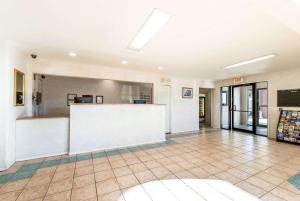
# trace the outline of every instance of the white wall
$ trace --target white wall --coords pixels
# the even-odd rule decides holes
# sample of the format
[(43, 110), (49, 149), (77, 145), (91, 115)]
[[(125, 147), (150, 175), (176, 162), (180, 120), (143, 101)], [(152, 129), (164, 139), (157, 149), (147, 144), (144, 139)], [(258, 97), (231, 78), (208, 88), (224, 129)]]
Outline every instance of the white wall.
[[(199, 130), (199, 84), (197, 81), (178, 79), (174, 78), (172, 83), (171, 94), (172, 98), (171, 99), (171, 133), (177, 133), (184, 132), (195, 131)], [(193, 99), (186, 98), (182, 98), (182, 87), (193, 88)]]
[(6, 146), (6, 125), (5, 121), (6, 109), (6, 84), (6, 79), (7, 77), (5, 73), (6, 73), (5, 64), (5, 54), (6, 56), (5, 42), (4, 40), (0, 40), (0, 170), (5, 169), (6, 167), (6, 156), (5, 152)]
[[(267, 73), (249, 76), (244, 77), (244, 83), (260, 82), (264, 81), (268, 81), (268, 122), (269, 120), (268, 130), (269, 134), (267, 135), (271, 138), (276, 138), (276, 132), (279, 115), (279, 109), (277, 106), (277, 90), (290, 89), (296, 89), (300, 88), (300, 68), (294, 68), (296, 69), (282, 71), (278, 72)], [(213, 126), (219, 129), (220, 125), (220, 87), (223, 86), (233, 85), (233, 79), (224, 80), (215, 82), (214, 105), (214, 117)], [(300, 108), (288, 108), (291, 109), (300, 110)]]
[(1, 113), (3, 112), (4, 115), (2, 120), (3, 128), (1, 125), (1, 142), (4, 142), (4, 146), (1, 146), (1, 151), (0, 155), (2, 160), (4, 157), (4, 161), (0, 160), (0, 170), (7, 168), (14, 163), (15, 159), (15, 128), (16, 118), (23, 115), (27, 115), (27, 110), (29, 110), (31, 104), (27, 102), (29, 102), (31, 95), (29, 95), (30, 91), (26, 90), (26, 95), (25, 106), (20, 106), (16, 107), (13, 105), (14, 101), (13, 102), (14, 94), (13, 96), (14, 86), (14, 70), (15, 68), (25, 73), (26, 85), (29, 86), (29, 78), (27, 70), (27, 60), (25, 55), (19, 49), (16, 44), (10, 41), (4, 41), (2, 44), (3, 49), (1, 48), (4, 53), (2, 56), (1, 79), (1, 84), (4, 88), (3, 93), (4, 91), (3, 100), (3, 104), (1, 104)]
[(8, 102), (7, 106), (8, 112), (6, 121), (7, 125), (6, 143), (7, 149), (6, 148), (7, 164), (8, 166), (14, 163), (15, 159), (15, 138), (16, 118), (27, 114), (27, 107), (31, 105), (28, 100), (31, 96), (28, 90), (25, 91), (25, 106), (19, 106), (17, 107), (13, 105), (14, 91), (14, 69), (18, 69), (20, 71), (25, 73), (25, 86), (29, 86), (29, 77), (27, 70), (27, 60), (24, 54), (18, 49), (17, 45), (12, 42), (7, 42), (7, 58), (6, 62), (8, 79)]

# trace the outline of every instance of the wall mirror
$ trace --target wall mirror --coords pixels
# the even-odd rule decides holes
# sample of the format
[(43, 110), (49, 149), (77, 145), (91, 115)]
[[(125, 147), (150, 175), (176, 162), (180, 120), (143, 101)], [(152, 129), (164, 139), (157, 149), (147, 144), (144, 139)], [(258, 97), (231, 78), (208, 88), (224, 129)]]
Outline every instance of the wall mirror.
[(22, 72), (15, 69), (14, 72), (14, 105), (17, 106), (24, 106), (25, 102), (25, 74)]

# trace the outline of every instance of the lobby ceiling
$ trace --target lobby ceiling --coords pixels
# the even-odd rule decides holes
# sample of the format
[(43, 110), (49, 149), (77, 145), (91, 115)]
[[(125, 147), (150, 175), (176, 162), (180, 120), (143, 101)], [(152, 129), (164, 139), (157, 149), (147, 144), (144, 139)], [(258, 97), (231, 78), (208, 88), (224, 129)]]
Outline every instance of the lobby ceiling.
[[(208, 1), (200, 0), (175, 1), (171, 0), (112, 0), (108, 1), (100, 0), (79, 1), (69, 0), (60, 1), (56, 0), (28, 0), (24, 1), (10, 0), (1, 3), (0, 13), (1, 37), (17, 42), (26, 53), (35, 53), (41, 58), (48, 58), (63, 59), (113, 67), (163, 73), (176, 76), (201, 79), (214, 80), (259, 73), (277, 71), (290, 68), (300, 68), (300, 3), (295, 0), (247, 0), (243, 1), (235, 0), (229, 0), (225, 1), (213, 0)], [(171, 18), (165, 26), (139, 51), (134, 51), (127, 48), (134, 37), (154, 8), (158, 8), (170, 14)], [(223, 67), (243, 61), (274, 53), (278, 55), (275, 58), (226, 70)], [(77, 57), (70, 57), (69, 52), (75, 52)], [(125, 60), (128, 64), (121, 64)], [(164, 67), (158, 71), (159, 66)]]

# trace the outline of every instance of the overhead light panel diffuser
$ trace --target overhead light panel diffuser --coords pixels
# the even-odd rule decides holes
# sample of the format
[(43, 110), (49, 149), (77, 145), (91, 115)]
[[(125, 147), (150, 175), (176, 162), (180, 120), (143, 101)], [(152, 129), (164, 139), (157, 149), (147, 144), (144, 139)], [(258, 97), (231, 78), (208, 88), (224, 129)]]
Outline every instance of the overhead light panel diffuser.
[(169, 20), (171, 16), (168, 14), (158, 9), (154, 9), (146, 21), (138, 32), (137, 34), (133, 40), (130, 44), (128, 48), (134, 50), (138, 50), (142, 49), (153, 36), (158, 33), (161, 29)]
[(267, 55), (259, 57), (249, 60), (234, 64), (233, 65), (225, 66), (224, 69), (229, 69), (238, 67), (248, 64), (260, 61), (269, 59), (274, 57), (278, 55), (275, 54), (269, 54), (271, 55)]

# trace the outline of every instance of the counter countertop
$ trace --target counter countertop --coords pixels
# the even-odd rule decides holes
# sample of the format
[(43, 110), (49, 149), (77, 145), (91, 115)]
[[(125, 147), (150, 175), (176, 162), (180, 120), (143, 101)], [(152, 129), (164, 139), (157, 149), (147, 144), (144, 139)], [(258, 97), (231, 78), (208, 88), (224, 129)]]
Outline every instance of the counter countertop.
[(63, 118), (69, 118), (69, 116), (60, 115), (62, 116), (56, 115), (58, 116), (29, 116), (19, 117), (15, 120), (26, 120), (41, 119), (48, 119)]
[(103, 104), (87, 103), (74, 103), (70, 105), (73, 106), (83, 106), (81, 105), (88, 106), (163, 106), (166, 104)]

